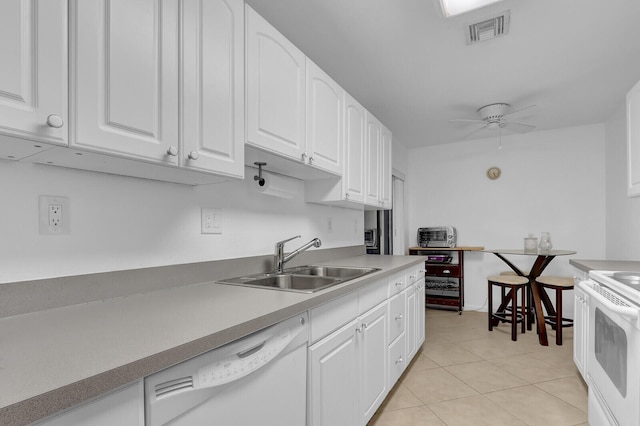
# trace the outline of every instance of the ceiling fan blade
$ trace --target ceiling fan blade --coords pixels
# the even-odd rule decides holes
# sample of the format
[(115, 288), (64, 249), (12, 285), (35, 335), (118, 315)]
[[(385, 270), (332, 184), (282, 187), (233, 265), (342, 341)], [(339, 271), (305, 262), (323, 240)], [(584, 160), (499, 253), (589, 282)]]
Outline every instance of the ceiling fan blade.
[(537, 126), (523, 123), (510, 122), (506, 122), (504, 127), (505, 127), (512, 131), (522, 133), (535, 129), (536, 127)]
[(536, 107), (535, 103), (531, 105), (529, 105), (503, 115), (503, 117), (508, 117), (512, 115), (516, 114), (531, 108)]
[(447, 121), (452, 122), (466, 122), (479, 123), (483, 123), (486, 121), (482, 120), (466, 119), (452, 119)]

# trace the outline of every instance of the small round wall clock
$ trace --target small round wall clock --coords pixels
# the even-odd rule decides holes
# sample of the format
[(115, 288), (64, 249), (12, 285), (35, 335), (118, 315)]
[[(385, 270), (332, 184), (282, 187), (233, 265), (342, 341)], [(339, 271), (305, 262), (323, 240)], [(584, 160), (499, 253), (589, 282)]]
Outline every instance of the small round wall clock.
[(501, 175), (501, 170), (499, 167), (493, 166), (488, 169), (486, 173), (487, 177), (491, 180), (495, 180), (498, 179)]

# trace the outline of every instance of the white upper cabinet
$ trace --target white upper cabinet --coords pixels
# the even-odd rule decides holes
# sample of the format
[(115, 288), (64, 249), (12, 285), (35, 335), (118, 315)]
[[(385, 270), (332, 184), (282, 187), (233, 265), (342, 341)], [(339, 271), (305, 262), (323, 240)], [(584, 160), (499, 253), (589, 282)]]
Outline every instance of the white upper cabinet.
[(257, 147), (305, 162), (305, 112), (306, 108), (305, 97), (306, 88), (305, 55), (272, 26), (247, 5), (246, 10), (247, 39), (246, 45), (247, 113), (247, 143)]
[(627, 190), (630, 197), (640, 196), (640, 81), (627, 93), (627, 143), (628, 185)]
[(390, 131), (371, 114), (367, 112), (366, 119), (365, 167), (365, 207), (369, 209), (391, 209), (391, 204), (392, 156), (392, 136)]
[(328, 75), (307, 57), (306, 66), (307, 105), (306, 114), (306, 152), (308, 156), (307, 162), (314, 166), (334, 173), (341, 176), (343, 172), (343, 116), (344, 90)]
[(67, 95), (67, 4), (65, 0), (14, 1), (0, 1), (0, 95), (0, 158), (11, 159), (21, 159), (49, 147), (33, 141), (57, 145), (67, 145), (68, 138)]
[(343, 192), (348, 200), (361, 203), (364, 203), (364, 159), (366, 135), (366, 111), (352, 96), (345, 92), (345, 145), (344, 149), (345, 157), (345, 165), (343, 175)]
[(371, 114), (367, 112), (366, 119), (366, 132), (365, 155), (365, 205), (378, 207), (380, 199), (380, 176), (381, 126), (380, 122)]
[(182, 62), (182, 143), (180, 159), (182, 166), (201, 171), (213, 171), (232, 176), (243, 177), (244, 170), (244, 2), (240, 0), (212, 0), (206, 1), (188, 0), (183, 3)]
[(392, 197), (392, 134), (385, 126), (381, 124), (380, 153), (380, 163), (379, 167), (380, 175), (380, 205), (382, 209), (391, 209), (392, 205), (391, 201)]
[(72, 121), (70, 145), (74, 147), (177, 166), (179, 150), (179, 104), (178, 99), (179, 77), (179, 47), (178, 2), (155, 0), (116, 1), (98, 0), (93, 1), (77, 0), (72, 2), (71, 25), (71, 111)]

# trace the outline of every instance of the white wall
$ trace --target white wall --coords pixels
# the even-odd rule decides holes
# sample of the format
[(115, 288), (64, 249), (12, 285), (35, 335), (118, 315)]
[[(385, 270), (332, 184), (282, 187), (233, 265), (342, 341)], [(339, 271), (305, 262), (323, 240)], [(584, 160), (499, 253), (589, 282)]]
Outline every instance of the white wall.
[[(0, 192), (3, 196), (0, 229), (2, 240), (0, 247), (0, 283), (88, 273), (271, 254), (276, 241), (298, 234), (303, 237), (287, 246), (292, 249), (317, 236), (323, 241), (323, 248), (343, 247), (363, 244), (363, 211), (304, 203), (303, 182), (294, 180), (299, 187), (299, 195), (289, 200), (270, 197), (256, 192), (252, 178), (255, 170), (247, 168), (245, 181), (196, 187), (16, 162), (0, 161)], [(67, 236), (38, 235), (38, 199), (39, 195), (68, 196), (71, 200), (71, 234)], [(220, 209), (223, 235), (202, 235), (200, 231), (200, 211), (202, 207)]]
[(626, 131), (626, 112), (625, 105), (621, 104), (606, 125), (606, 166), (607, 170), (606, 193), (606, 225), (607, 233), (606, 258), (618, 260), (640, 260), (640, 197), (627, 198), (627, 172)]
[[(530, 232), (539, 237), (541, 231), (550, 231), (554, 248), (577, 250), (575, 258), (590, 259), (603, 259), (605, 255), (605, 126), (601, 124), (502, 137), (503, 150), (498, 150), (497, 138), (468, 141), (409, 150), (409, 178), (407, 194), (409, 215), (410, 245), (416, 245), (415, 229), (425, 226), (454, 225), (458, 232), (458, 245), (479, 245), (488, 248), (523, 248), (523, 238)], [(465, 308), (486, 310), (487, 276), (509, 268), (492, 254), (468, 252), (465, 258)], [(573, 275), (568, 257), (557, 257), (544, 273)], [(502, 168), (502, 177), (495, 181), (488, 180), (485, 174), (490, 165)], [(527, 256), (515, 256), (511, 259), (520, 266), (528, 268), (534, 259)]]

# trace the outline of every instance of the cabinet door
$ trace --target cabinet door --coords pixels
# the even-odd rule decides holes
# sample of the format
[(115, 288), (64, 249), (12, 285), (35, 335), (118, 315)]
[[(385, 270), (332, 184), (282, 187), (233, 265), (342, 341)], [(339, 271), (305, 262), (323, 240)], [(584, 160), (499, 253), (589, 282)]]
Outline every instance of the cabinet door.
[[(67, 145), (67, 9), (65, 0), (49, 0), (17, 1), (0, 1), (0, 56), (2, 60), (0, 67), (0, 135), (60, 145)], [(19, 159), (40, 151), (44, 147), (21, 140), (16, 140), (12, 143), (1, 141), (0, 158)]]
[(352, 426), (358, 424), (358, 348), (356, 330), (357, 320), (354, 320), (324, 339), (309, 348), (309, 362), (310, 374), (308, 414), (310, 426)]
[(392, 133), (381, 124), (380, 143), (380, 164), (379, 168), (380, 188), (380, 204), (383, 209), (391, 209), (392, 205), (391, 201), (392, 195)]
[(415, 289), (415, 284), (409, 287), (405, 290), (406, 298), (406, 339), (407, 351), (406, 349), (407, 356), (407, 360), (411, 360), (416, 353), (417, 349), (417, 337), (416, 328), (417, 322), (416, 299), (417, 295)]
[(141, 380), (122, 389), (115, 391), (90, 402), (69, 410), (60, 415), (51, 418), (37, 425), (41, 426), (83, 426), (87, 425), (96, 426), (140, 426), (144, 425), (144, 415), (143, 384)]
[(425, 342), (425, 329), (426, 325), (425, 320), (425, 300), (425, 291), (424, 278), (422, 278), (421, 281), (416, 282), (415, 286), (416, 288), (416, 333), (416, 349)]
[(306, 117), (306, 140), (308, 159), (309, 164), (341, 176), (343, 172), (343, 113), (344, 91), (338, 84), (313, 62), (307, 58), (306, 63), (306, 85), (307, 89), (306, 98), (307, 102)]
[(342, 181), (343, 183), (343, 191), (345, 198), (357, 202), (364, 202), (364, 159), (366, 135), (366, 111), (352, 96), (345, 92), (345, 98), (344, 105), (345, 111), (344, 115), (345, 119), (344, 128), (344, 168)]
[(242, 0), (214, 0), (208, 1), (188, 0), (183, 2), (182, 24), (182, 74), (182, 133), (181, 166), (202, 171), (211, 171), (242, 178), (244, 172), (244, 4)]
[(359, 387), (361, 420), (359, 424), (363, 425), (367, 423), (384, 400), (388, 392), (388, 367), (387, 358), (388, 354), (387, 325), (387, 302), (383, 303), (374, 308), (360, 318), (361, 328), (361, 338), (359, 351), (360, 355), (360, 380)]
[(247, 6), (246, 11), (247, 30), (246, 34), (247, 122), (247, 143), (278, 154), (301, 160), (305, 150), (305, 55), (272, 26), (252, 9)]
[(367, 112), (366, 117), (366, 134), (365, 157), (365, 186), (366, 190), (365, 195), (365, 204), (372, 206), (379, 207), (380, 191), (380, 175), (379, 171), (380, 159), (381, 133), (381, 126), (377, 119)]
[(640, 81), (627, 94), (627, 135), (628, 187), (628, 196), (640, 196)]
[(589, 296), (577, 285), (574, 288), (574, 328), (573, 351), (573, 356), (574, 362), (585, 381), (586, 379), (587, 346), (588, 330), (588, 308), (587, 301)]
[(71, 2), (71, 113), (72, 121), (70, 145), (88, 150), (149, 161), (178, 165), (178, 86), (179, 82), (178, 51), (179, 30), (177, 0), (76, 0)]

